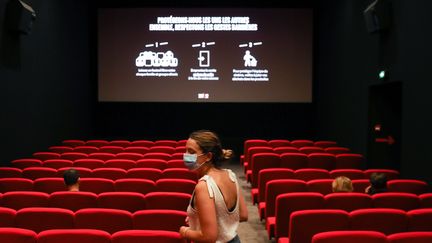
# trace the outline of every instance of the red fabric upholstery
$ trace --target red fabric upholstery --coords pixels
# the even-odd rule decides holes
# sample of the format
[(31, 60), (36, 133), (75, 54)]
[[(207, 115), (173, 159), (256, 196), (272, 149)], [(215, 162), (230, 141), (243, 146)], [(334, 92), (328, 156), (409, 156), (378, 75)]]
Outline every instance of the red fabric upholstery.
[(364, 167), (365, 167), (365, 158), (360, 154), (355, 154), (349, 153), (347, 154), (340, 154), (336, 155), (335, 166), (336, 169), (360, 169)]
[(83, 191), (87, 191), (92, 192), (97, 194), (105, 192), (110, 192), (114, 191), (114, 184), (113, 180), (106, 179), (102, 178), (81, 178), (80, 181), (80, 190)]
[(306, 154), (293, 152), (289, 152), (287, 153), (282, 153), (280, 156), (281, 160), (280, 165), (281, 168), (287, 168), (291, 169), (296, 170), (303, 168), (306, 168), (308, 163), (308, 159)]
[(332, 185), (333, 179), (316, 179), (307, 182), (307, 188), (309, 192), (316, 192), (325, 195), (332, 193)]
[(193, 180), (187, 179), (167, 178), (165, 179), (160, 179), (156, 181), (156, 187), (157, 191), (164, 192), (179, 192), (191, 194), (194, 190), (197, 183)]
[(35, 191), (44, 192), (49, 194), (58, 191), (65, 191), (67, 188), (64, 182), (64, 179), (62, 178), (39, 178), (34, 181), (34, 189)]
[(43, 167), (28, 167), (22, 170), (22, 176), (25, 178), (32, 179), (30, 180), (35, 180), (39, 178), (54, 177), (58, 176), (57, 175), (57, 170), (53, 168)]
[(186, 212), (182, 211), (175, 210), (159, 209), (152, 210), (144, 210), (138, 211), (133, 214), (133, 229), (152, 230), (164, 230), (178, 232), (180, 226), (186, 225), (185, 221), (187, 216)]
[(54, 192), (50, 194), (49, 199), (49, 206), (53, 207), (62, 208), (68, 209), (74, 211), (85, 208), (93, 208), (97, 207), (97, 195), (91, 192), (75, 192), (63, 191), (61, 192)]
[(15, 219), (16, 214), (16, 210), (9, 208), (4, 207), (0, 207), (0, 230), (2, 226), (3, 227), (14, 227), (15, 225), (14, 221)]
[(407, 231), (408, 227), (408, 219), (406, 214), (404, 211), (396, 209), (378, 208), (372, 208), (370, 209), (361, 209), (350, 212), (350, 217), (351, 225), (352, 229), (359, 230), (365, 230), (378, 231), (383, 233), (387, 235), (390, 234)]
[[(161, 177), (162, 171), (161, 169), (155, 168), (134, 168), (127, 171), (126, 178), (149, 179), (148, 180), (156, 181)], [(159, 162), (165, 164), (167, 163), (163, 161), (162, 161), (158, 161), (159, 164)]]
[(400, 209), (406, 211), (419, 208), (420, 204), (420, 200), (418, 196), (414, 194), (409, 193), (387, 192), (385, 193), (379, 193), (375, 194), (372, 196), (373, 202), (373, 206), (376, 208), (391, 208)]
[(326, 208), (331, 209), (340, 209), (349, 212), (353, 211), (358, 209), (369, 208), (373, 207), (372, 198), (370, 195), (363, 193), (359, 193), (355, 192), (349, 193), (341, 192), (343, 193), (334, 193), (328, 194), (324, 196)]
[(146, 208), (149, 209), (171, 209), (175, 210), (184, 211), (186, 210), (190, 200), (191, 196), (191, 195), (186, 193), (172, 192), (152, 192), (145, 195), (146, 204)]
[(407, 215), (409, 223), (409, 230), (412, 231), (432, 231), (432, 208), (424, 208), (422, 209), (418, 209), (407, 212)]
[(430, 232), (408, 232), (398, 233), (390, 235), (387, 237), (388, 241), (388, 243), (428, 243), (432, 242), (432, 232), (428, 231)]
[(151, 192), (156, 191), (156, 184), (154, 181), (146, 179), (126, 178), (124, 179), (119, 179), (114, 182), (114, 185), (115, 191), (132, 192), (136, 192), (140, 193), (144, 195)]
[(294, 171), (295, 180), (296, 179), (306, 181), (308, 181), (318, 179), (330, 179), (330, 176), (328, 170), (316, 168), (302, 168), (304, 169), (299, 169)]
[(28, 229), (35, 231), (37, 233), (45, 230), (52, 229), (63, 229), (74, 228), (74, 214), (71, 210), (58, 208), (44, 208), (32, 207), (30, 208), (25, 208), (18, 210), (15, 219), (15, 223), (16, 227)]
[(47, 193), (30, 191), (15, 191), (13, 192), (7, 192), (2, 195), (1, 206), (11, 208), (17, 210), (28, 207), (46, 207), (48, 206), (49, 196)]
[(0, 178), (0, 192), (2, 193), (10, 191), (32, 191), (33, 189), (33, 181), (29, 179), (25, 178)]
[(112, 243), (140, 243), (144, 242), (149, 243), (183, 243), (183, 240), (178, 232), (165, 231), (157, 230), (127, 230), (121, 231), (116, 233), (112, 235)]
[(98, 206), (101, 208), (109, 208), (125, 210), (133, 213), (136, 211), (145, 209), (146, 205), (145, 198), (143, 194), (135, 192), (106, 192), (98, 195)]
[(312, 153), (308, 155), (308, 167), (311, 168), (317, 168), (329, 170), (332, 170), (336, 168), (336, 159), (334, 155), (329, 153)]
[(15, 228), (9, 227), (11, 228), (0, 228), (0, 242), (7, 243), (36, 243), (37, 241), (37, 235), (34, 231), (26, 229)]
[(78, 210), (75, 214), (75, 228), (82, 228), (103, 230), (111, 234), (112, 234), (118, 231), (132, 229), (132, 215), (129, 211), (116, 209), (100, 208), (90, 208)]
[(387, 243), (387, 238), (383, 233), (371, 231), (332, 231), (328, 232), (324, 232), (314, 235), (312, 239), (312, 243), (347, 243), (345, 242), (354, 243)]
[(160, 178), (163, 179), (171, 179), (175, 178), (182, 179), (187, 179), (195, 181), (199, 180), (198, 179), (198, 175), (197, 173), (186, 168), (167, 168), (163, 170)]
[(136, 162), (132, 160), (126, 159), (112, 159), (105, 161), (105, 167), (112, 168), (118, 168), (123, 169), (127, 171), (128, 170), (136, 167)]
[(113, 180), (122, 179), (126, 177), (126, 170), (119, 168), (96, 168), (92, 170), (92, 176), (96, 178), (103, 178)]
[(37, 239), (38, 237), (38, 243), (60, 243), (58, 242), (67, 243), (111, 243), (111, 235), (105, 231), (92, 229), (55, 229), (53, 230), (47, 230), (39, 233)]

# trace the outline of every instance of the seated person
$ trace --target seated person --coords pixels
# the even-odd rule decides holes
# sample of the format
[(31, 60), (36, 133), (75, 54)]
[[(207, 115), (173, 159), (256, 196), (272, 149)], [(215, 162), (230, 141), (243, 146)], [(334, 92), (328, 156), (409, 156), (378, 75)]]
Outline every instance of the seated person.
[(333, 182), (332, 183), (332, 191), (335, 192), (351, 192), (353, 191), (353, 187), (352, 182), (348, 177), (342, 176), (338, 176), (340, 177), (335, 178)]
[(366, 188), (365, 192), (370, 195), (377, 194), (375, 193), (387, 192), (387, 178), (385, 173), (372, 173), (370, 177), (370, 186)]
[(72, 168), (67, 170), (65, 170), (63, 175), (65, 184), (67, 187), (68, 191), (79, 191), (79, 172), (76, 170)]

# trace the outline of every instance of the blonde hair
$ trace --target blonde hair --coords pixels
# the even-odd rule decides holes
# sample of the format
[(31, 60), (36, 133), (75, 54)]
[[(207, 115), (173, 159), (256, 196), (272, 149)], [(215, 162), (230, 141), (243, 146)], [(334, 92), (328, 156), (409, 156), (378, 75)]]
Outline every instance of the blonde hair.
[(335, 178), (333, 182), (332, 183), (332, 188), (333, 192), (351, 192), (353, 191), (353, 187), (352, 182), (348, 177), (342, 176), (338, 176), (340, 177)]

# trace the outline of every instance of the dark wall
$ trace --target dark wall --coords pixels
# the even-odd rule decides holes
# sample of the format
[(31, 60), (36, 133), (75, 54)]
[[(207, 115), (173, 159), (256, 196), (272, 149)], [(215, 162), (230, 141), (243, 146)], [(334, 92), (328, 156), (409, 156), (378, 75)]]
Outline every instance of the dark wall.
[(2, 138), (0, 142), (1, 151), (0, 164), (6, 164), (13, 159), (29, 156), (36, 151), (46, 150), (50, 145), (58, 144), (63, 138), (85, 138), (92, 134), (93, 106), (95, 94), (94, 83), (90, 78), (89, 29), (89, 10), (85, 1), (69, 0), (65, 1), (47, 0), (29, 2), (36, 11), (37, 17), (30, 35), (21, 35), (9, 32), (5, 25), (4, 19), (7, 0), (0, 0), (0, 38), (1, 42), (0, 53), (0, 81), (1, 85), (0, 106), (1, 117), (0, 122), (0, 132)]

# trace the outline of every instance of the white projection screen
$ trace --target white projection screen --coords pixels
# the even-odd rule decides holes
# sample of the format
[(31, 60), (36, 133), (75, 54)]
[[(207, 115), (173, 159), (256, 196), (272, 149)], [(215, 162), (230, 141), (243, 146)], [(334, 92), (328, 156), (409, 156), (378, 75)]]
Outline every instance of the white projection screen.
[(312, 61), (313, 16), (312, 9), (292, 8), (169, 8), (99, 8), (98, 13), (97, 45), (98, 85), (98, 97), (100, 102), (212, 102), (307, 103), (312, 102)]

